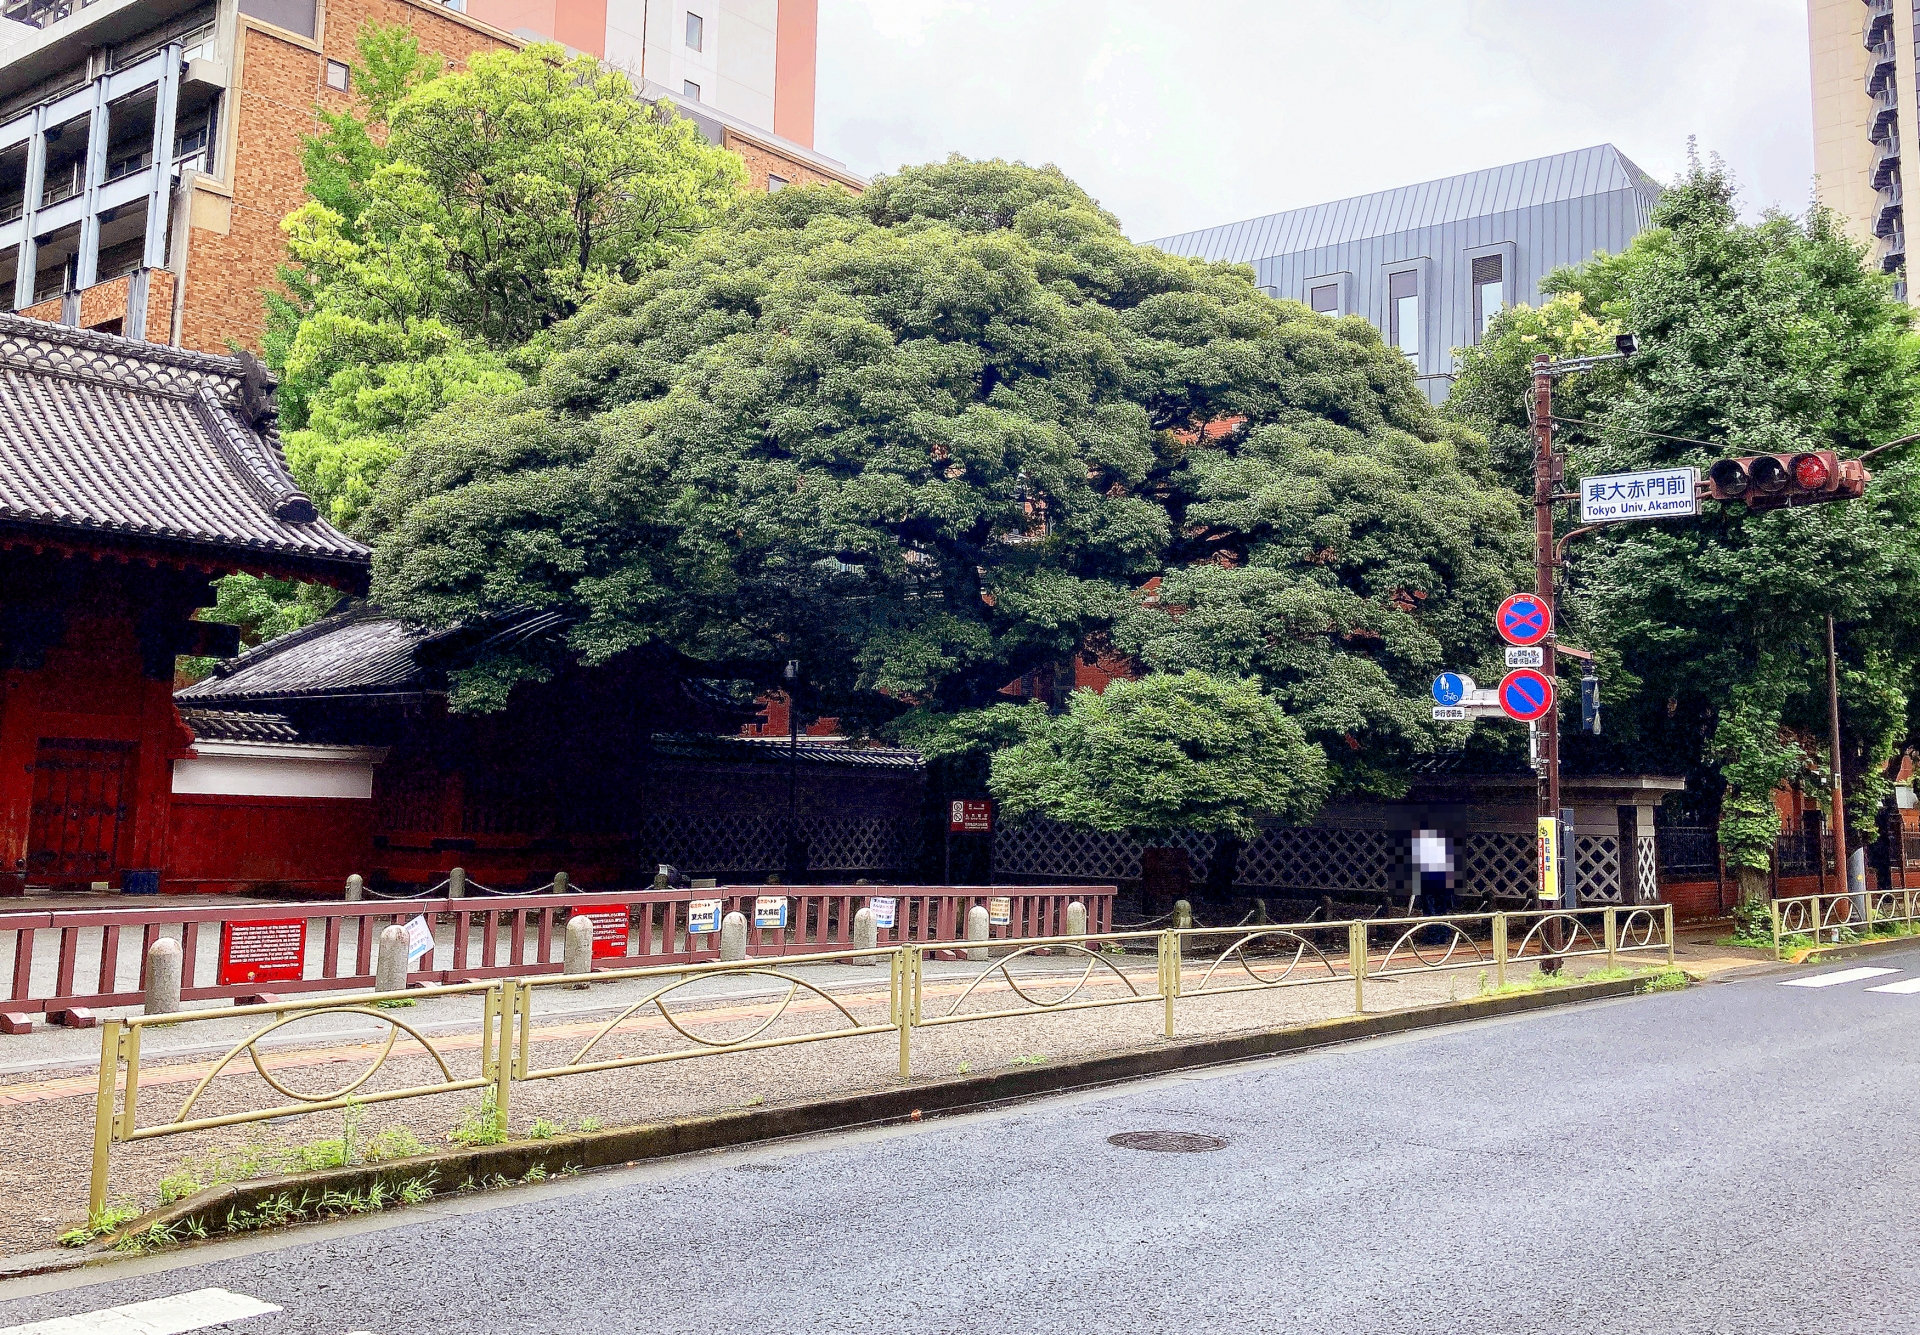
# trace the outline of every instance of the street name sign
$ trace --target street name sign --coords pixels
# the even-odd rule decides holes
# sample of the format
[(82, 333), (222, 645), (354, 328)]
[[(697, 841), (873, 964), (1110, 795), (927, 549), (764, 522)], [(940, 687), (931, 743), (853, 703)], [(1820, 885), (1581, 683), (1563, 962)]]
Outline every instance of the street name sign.
[(1451, 672), (1443, 672), (1434, 679), (1431, 690), (1432, 697), (1438, 706), (1447, 707), (1460, 705), (1477, 687), (1473, 679), (1462, 674)]
[(1696, 488), (1699, 474), (1697, 468), (1685, 467), (1600, 476), (1584, 479), (1580, 485), (1581, 524), (1593, 524), (1697, 515)]
[(1537, 595), (1530, 593), (1512, 594), (1500, 604), (1496, 614), (1496, 628), (1503, 639), (1515, 646), (1533, 646), (1546, 639), (1552, 630), (1552, 620), (1547, 604)]
[(1553, 706), (1553, 683), (1539, 670), (1521, 667), (1509, 673), (1502, 681), (1497, 693), (1502, 710), (1515, 721), (1530, 722), (1546, 715)]
[(1509, 669), (1523, 667), (1542, 667), (1544, 663), (1544, 650), (1539, 647), (1510, 647), (1505, 649), (1505, 664)]

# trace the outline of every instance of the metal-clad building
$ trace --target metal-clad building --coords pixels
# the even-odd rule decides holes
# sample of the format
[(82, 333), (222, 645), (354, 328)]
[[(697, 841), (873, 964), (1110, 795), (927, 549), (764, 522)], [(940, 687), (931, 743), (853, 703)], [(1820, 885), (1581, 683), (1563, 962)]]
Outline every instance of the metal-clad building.
[(1486, 321), (1506, 304), (1539, 302), (1539, 281), (1556, 267), (1589, 259), (1596, 251), (1617, 252), (1646, 226), (1659, 186), (1610, 144), (1589, 148), (1150, 241), (1163, 250), (1209, 260), (1252, 264), (1258, 282), (1273, 296), (1297, 300), (1328, 314), (1361, 314), (1413, 360), (1431, 401), (1442, 402), (1451, 386), (1455, 349), (1476, 342)]

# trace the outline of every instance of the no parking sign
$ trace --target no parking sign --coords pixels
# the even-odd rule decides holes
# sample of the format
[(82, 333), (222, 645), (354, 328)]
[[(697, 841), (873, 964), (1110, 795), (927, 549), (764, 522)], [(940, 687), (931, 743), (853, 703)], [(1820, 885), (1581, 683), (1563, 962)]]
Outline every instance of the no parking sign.
[(1553, 708), (1554, 694), (1552, 681), (1539, 671), (1531, 668), (1521, 668), (1508, 673), (1501, 683), (1497, 693), (1501, 709), (1512, 719), (1522, 722), (1531, 722), (1544, 716)]

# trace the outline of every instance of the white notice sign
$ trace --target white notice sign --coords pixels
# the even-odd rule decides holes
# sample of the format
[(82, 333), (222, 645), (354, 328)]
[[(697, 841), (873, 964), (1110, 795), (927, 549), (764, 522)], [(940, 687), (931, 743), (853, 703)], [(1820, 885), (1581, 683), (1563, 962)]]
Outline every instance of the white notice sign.
[(755, 928), (768, 929), (785, 928), (788, 924), (788, 900), (784, 897), (763, 897), (756, 897), (754, 924)]
[(1011, 897), (993, 897), (988, 900), (989, 921), (990, 925), (1009, 925), (1011, 920)]
[(421, 957), (430, 953), (436, 947), (434, 934), (424, 915), (417, 916), (406, 924), (408, 940), (408, 961), (410, 966)]
[(876, 928), (882, 930), (892, 929), (896, 923), (897, 899), (893, 897), (878, 897), (869, 899), (868, 904)]
[(723, 901), (719, 899), (701, 899), (691, 901), (688, 906), (687, 931), (697, 935), (720, 931)]
[(1644, 520), (1696, 515), (1697, 511), (1696, 488), (1698, 469), (1688, 467), (1585, 478), (1580, 484), (1581, 523), (1592, 524), (1631, 520)]
[(1524, 667), (1540, 668), (1544, 666), (1544, 650), (1540, 647), (1520, 647), (1508, 646), (1505, 651), (1505, 664), (1509, 669)]
[(1433, 706), (1432, 715), (1435, 721), (1466, 721), (1469, 716), (1468, 710), (1463, 706)]

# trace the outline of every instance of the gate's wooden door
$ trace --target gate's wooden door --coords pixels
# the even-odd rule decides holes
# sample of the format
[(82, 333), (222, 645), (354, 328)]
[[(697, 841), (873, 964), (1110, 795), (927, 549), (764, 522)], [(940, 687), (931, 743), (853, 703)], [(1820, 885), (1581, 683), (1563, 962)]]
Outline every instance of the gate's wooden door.
[(29, 878), (38, 882), (108, 880), (116, 866), (121, 830), (128, 811), (128, 794), (133, 744), (90, 739), (42, 738), (36, 749), (27, 867)]

